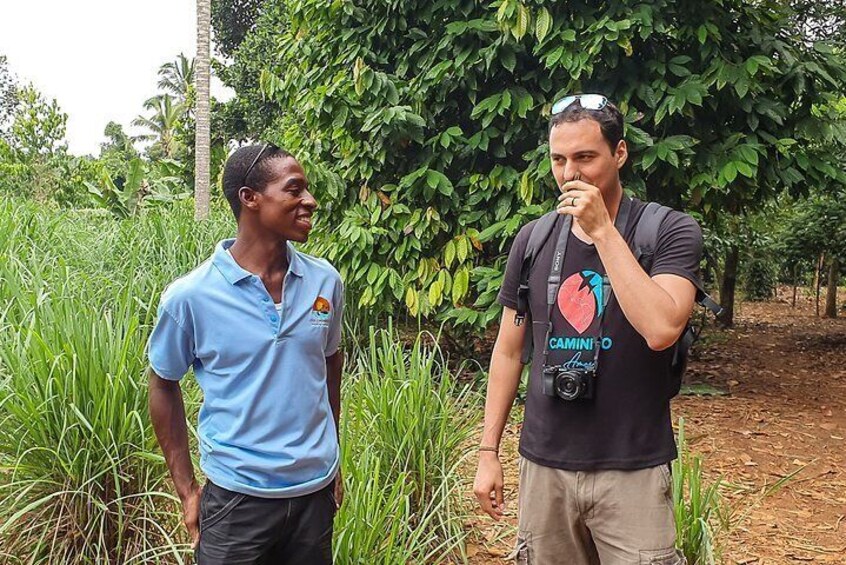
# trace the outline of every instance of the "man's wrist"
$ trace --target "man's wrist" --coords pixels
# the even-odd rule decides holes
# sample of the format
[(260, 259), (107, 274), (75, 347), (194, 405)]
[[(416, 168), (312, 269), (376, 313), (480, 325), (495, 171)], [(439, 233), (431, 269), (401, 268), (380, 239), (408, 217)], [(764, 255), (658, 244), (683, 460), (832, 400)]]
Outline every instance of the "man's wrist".
[(489, 456), (498, 457), (499, 451), (499, 447), (495, 445), (491, 444), (481, 444), (477, 449), (480, 457)]
[(490, 451), (480, 451), (478, 454), (480, 461), (499, 461), (499, 456), (498, 452)]
[(176, 486), (177, 494), (182, 502), (186, 501), (199, 487), (199, 485), (194, 477), (190, 477), (192, 478), (188, 481)]
[(618, 233), (616, 228), (613, 223), (610, 222), (605, 225), (601, 227), (594, 231), (594, 233), (590, 234), (591, 238), (596, 245), (601, 245), (608, 242), (609, 239), (614, 236), (615, 233)]

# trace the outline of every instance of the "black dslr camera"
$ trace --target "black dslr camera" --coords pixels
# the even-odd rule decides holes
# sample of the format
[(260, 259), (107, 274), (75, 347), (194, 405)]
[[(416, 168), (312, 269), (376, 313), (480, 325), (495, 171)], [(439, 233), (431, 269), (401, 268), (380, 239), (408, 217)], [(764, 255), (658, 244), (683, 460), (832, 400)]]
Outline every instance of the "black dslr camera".
[(548, 396), (558, 397), (564, 400), (572, 401), (577, 400), (592, 400), (594, 396), (596, 373), (595, 369), (569, 369), (559, 365), (544, 366), (542, 375), (543, 387), (543, 393)]

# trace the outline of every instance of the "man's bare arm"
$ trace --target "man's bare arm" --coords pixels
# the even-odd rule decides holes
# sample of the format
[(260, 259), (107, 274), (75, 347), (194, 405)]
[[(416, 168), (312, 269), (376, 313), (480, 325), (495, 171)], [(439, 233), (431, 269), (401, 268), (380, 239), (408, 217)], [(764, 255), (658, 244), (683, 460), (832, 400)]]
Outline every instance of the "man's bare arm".
[[(329, 400), (332, 411), (339, 443), (340, 443), (340, 424), (341, 402), (341, 383), (344, 361), (344, 356), (343, 351), (339, 349), (336, 353), (326, 358), (327, 374), (327, 387), (329, 396)], [(338, 508), (342, 505), (344, 497), (343, 482), (341, 476), (340, 467), (335, 482), (334, 491), (335, 501)]]
[(149, 411), (155, 433), (162, 450), (177, 493), (182, 503), (185, 523), (195, 545), (199, 539), (199, 504), (201, 489), (195, 479), (188, 441), (188, 435), (183, 398), (179, 383), (161, 378), (150, 368), (148, 381), (149, 399)]
[(690, 281), (678, 275), (663, 274), (650, 277), (637, 262), (628, 245), (615, 229), (601, 232), (593, 239), (623, 313), (632, 325), (644, 338), (652, 350), (664, 350), (676, 342), (684, 329), (693, 308), (696, 289)]
[(336, 353), (326, 358), (327, 376), (327, 383), (330, 405), (338, 434), (340, 434), (341, 391), (341, 380), (344, 362), (344, 356), (343, 351), (339, 349)]
[[(516, 312), (512, 309), (504, 307), (497, 339), (491, 360), (485, 408), (484, 428), (481, 441), (482, 446), (498, 448), (516, 395), (523, 366), (521, 360), (524, 336), (527, 329), (525, 325), (515, 326), (514, 321)], [(474, 486), (474, 492), (483, 510), (497, 520), (501, 517), (504, 509), (503, 490), (504, 482), (501, 464), (496, 451), (480, 451), (478, 468)]]

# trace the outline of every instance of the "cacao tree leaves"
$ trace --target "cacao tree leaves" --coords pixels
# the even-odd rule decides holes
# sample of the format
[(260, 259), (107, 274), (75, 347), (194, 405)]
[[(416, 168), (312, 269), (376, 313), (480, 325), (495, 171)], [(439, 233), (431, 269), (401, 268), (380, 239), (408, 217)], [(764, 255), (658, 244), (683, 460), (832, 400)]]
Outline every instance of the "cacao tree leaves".
[(707, 224), (717, 214), (753, 209), (785, 188), (794, 191), (838, 177), (837, 151), (821, 151), (814, 145), (825, 139), (838, 144), (838, 120), (816, 103), (842, 93), (846, 76), (841, 49), (829, 42), (806, 41), (795, 33), (795, 16), (786, 5), (698, 2), (681, 5), (624, 0), (607, 5), (497, 0), (491, 3), (467, 3), (444, 0), (380, 3), (267, 0), (251, 32), (243, 40), (222, 77), (238, 91), (231, 105), (243, 113), (244, 137), (272, 139), (303, 161), (321, 205), (319, 224), (324, 255), (341, 270), (349, 287), (375, 310), (485, 325), (498, 315), (495, 299), (510, 242), (521, 226), (553, 207), (556, 192), (544, 141), (551, 104), (571, 92), (603, 92), (616, 102), (625, 116), (631, 166), (624, 169), (624, 185), (640, 195), (699, 213)]

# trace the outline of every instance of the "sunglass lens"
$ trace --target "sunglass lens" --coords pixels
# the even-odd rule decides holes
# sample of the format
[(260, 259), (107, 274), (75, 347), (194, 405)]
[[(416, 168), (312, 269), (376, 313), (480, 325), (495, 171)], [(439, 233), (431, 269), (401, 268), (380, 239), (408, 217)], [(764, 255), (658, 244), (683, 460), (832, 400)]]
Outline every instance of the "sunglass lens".
[(607, 102), (606, 97), (601, 95), (595, 94), (589, 94), (581, 96), (580, 101), (581, 107), (592, 110), (600, 110), (606, 106)]
[(557, 114), (563, 111), (575, 101), (579, 96), (567, 96), (561, 99), (554, 104), (551, 110), (551, 114)]

